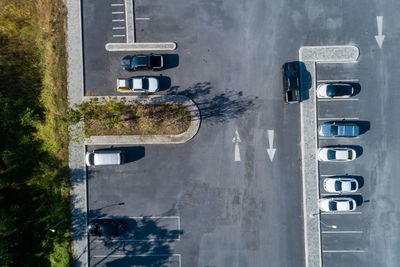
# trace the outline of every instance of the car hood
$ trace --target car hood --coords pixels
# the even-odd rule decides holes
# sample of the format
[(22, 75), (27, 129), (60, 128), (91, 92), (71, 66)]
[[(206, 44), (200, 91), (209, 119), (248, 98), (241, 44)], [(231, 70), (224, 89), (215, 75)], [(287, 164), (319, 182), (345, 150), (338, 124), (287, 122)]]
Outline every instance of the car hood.
[(321, 126), (320, 124), (319, 130), (319, 134), (322, 136), (331, 136), (331, 129), (332, 125), (330, 124), (322, 124)]
[(158, 79), (153, 77), (149, 77), (148, 79), (149, 87), (149, 92), (157, 92), (159, 89), (159, 83)]

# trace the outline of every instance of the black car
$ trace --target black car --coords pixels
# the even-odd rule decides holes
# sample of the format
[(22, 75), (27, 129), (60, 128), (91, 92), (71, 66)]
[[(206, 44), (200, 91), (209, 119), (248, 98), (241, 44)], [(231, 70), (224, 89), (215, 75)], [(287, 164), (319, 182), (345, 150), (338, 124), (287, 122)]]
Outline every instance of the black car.
[(285, 102), (288, 103), (296, 103), (300, 102), (301, 98), (300, 82), (299, 63), (300, 62), (287, 62), (289, 63), (285, 63), (282, 67), (283, 81), (283, 89), (285, 96)]
[(157, 55), (151, 54), (149, 55), (143, 55), (125, 56), (122, 60), (122, 65), (123, 69), (128, 71), (149, 70), (161, 70), (163, 67), (163, 56), (161, 55)]
[(121, 235), (124, 231), (125, 229), (125, 225), (123, 222), (113, 219), (97, 219), (91, 221), (88, 226), (88, 230), (89, 234), (97, 236), (109, 237), (113, 236), (117, 236)]

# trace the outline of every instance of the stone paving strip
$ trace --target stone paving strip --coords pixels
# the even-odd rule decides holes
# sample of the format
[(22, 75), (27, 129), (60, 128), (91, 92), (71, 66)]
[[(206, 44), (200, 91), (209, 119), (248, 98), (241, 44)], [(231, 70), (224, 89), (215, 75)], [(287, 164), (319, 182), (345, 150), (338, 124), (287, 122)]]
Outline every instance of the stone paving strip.
[(175, 50), (177, 46), (175, 42), (161, 42), (157, 43), (153, 42), (154, 43), (108, 43), (105, 45), (105, 49), (110, 52), (115, 51), (170, 51)]
[(319, 218), (319, 187), (318, 166), (317, 151), (318, 147), (317, 128), (316, 86), (317, 82), (316, 71), (316, 63), (321, 62), (348, 63), (357, 61), (359, 55), (359, 51), (358, 47), (346, 45), (347, 46), (321, 46), (301, 47), (299, 50), (299, 61), (304, 63), (300, 65), (300, 72), (303, 92), (308, 91), (308, 98), (303, 100), (300, 105), (301, 119), (302, 166), (303, 201), (304, 215), (305, 253), (306, 267), (322, 266), (321, 241)]
[[(199, 129), (201, 119), (199, 110), (196, 104), (190, 99), (181, 95), (150, 95), (148, 96), (118, 96), (117, 100), (126, 100), (126, 104), (181, 104), (188, 108), (191, 115), (191, 122), (189, 128), (183, 133), (176, 135), (133, 135), (111, 136), (92, 136), (84, 141), (88, 145), (116, 145), (159, 144), (176, 144), (185, 143), (195, 136)], [(84, 97), (84, 102), (96, 97), (89, 96), (91, 97)]]
[(133, 0), (125, 0), (125, 12), (126, 32), (126, 42), (129, 43), (134, 43), (135, 41), (135, 34), (134, 19), (134, 15)]

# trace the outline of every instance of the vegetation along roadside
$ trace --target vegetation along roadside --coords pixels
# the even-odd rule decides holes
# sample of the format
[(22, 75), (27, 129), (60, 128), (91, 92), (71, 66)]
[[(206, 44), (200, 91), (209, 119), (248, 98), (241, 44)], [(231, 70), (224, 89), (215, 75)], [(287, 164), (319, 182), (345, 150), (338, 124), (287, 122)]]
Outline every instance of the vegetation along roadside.
[(65, 34), (66, 30), (66, 8), (63, 0), (1, 0), (0, 5), (0, 106), (1, 110), (0, 127), (0, 154), (0, 262), (2, 266), (71, 266), (71, 254), (70, 173), (68, 166), (68, 140), (67, 123), (61, 119), (68, 108), (67, 95)]

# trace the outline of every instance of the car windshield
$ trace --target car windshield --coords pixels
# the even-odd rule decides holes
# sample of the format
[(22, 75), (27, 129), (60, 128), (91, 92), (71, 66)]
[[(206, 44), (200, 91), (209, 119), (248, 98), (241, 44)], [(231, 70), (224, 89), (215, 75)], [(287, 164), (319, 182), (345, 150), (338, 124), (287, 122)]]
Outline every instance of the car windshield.
[(148, 89), (149, 87), (149, 83), (148, 79), (142, 79), (142, 88), (144, 89)]
[(327, 88), (327, 95), (331, 97), (335, 96), (336, 94), (335, 86), (331, 85), (328, 85)]
[(337, 203), (333, 201), (329, 202), (329, 210), (337, 210)]
[(351, 184), (351, 190), (355, 190), (356, 188), (356, 184), (357, 183), (353, 182)]
[(342, 183), (340, 181), (336, 181), (335, 184), (335, 190), (337, 191), (341, 191), (342, 189)]
[(333, 150), (328, 150), (327, 155), (328, 159), (331, 160), (335, 159), (336, 157), (336, 152)]
[(334, 125), (332, 125), (330, 130), (332, 135), (338, 135), (338, 126)]
[(351, 150), (349, 151), (348, 152), (348, 159), (352, 159), (353, 158), (352, 154), (353, 154)]

